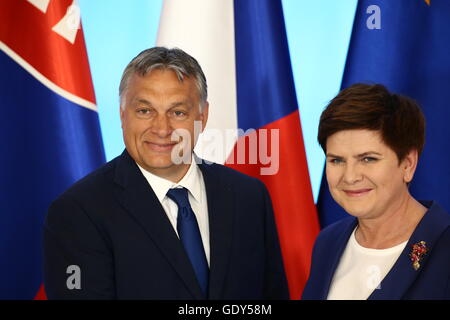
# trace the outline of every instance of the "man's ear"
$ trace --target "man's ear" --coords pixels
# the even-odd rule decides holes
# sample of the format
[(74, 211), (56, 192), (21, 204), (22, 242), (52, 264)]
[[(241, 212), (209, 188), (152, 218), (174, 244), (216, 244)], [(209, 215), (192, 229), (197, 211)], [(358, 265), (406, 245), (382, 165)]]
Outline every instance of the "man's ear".
[(121, 127), (123, 130), (123, 126), (125, 114), (124, 115), (125, 111), (125, 106), (122, 101), (120, 101), (119, 110), (121, 123)]
[(202, 133), (205, 128), (208, 119), (209, 111), (209, 103), (206, 101), (203, 106), (203, 109), (200, 115), (200, 118), (202, 122)]
[(412, 181), (418, 162), (418, 151), (415, 149), (409, 152), (404, 159), (401, 164), (401, 168), (403, 171), (404, 178), (404, 182), (408, 183)]

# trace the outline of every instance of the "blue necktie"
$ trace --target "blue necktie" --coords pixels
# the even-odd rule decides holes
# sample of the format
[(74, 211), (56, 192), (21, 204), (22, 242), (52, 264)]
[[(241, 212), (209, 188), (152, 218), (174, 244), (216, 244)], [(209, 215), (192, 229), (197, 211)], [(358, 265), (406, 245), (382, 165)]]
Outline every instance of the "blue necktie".
[(177, 188), (175, 189), (171, 189), (167, 192), (167, 196), (175, 202), (178, 206), (177, 227), (178, 234), (181, 241), (190, 260), (198, 280), (203, 293), (207, 296), (208, 290), (208, 286), (209, 270), (198, 224), (194, 213), (189, 202), (187, 189), (183, 188)]

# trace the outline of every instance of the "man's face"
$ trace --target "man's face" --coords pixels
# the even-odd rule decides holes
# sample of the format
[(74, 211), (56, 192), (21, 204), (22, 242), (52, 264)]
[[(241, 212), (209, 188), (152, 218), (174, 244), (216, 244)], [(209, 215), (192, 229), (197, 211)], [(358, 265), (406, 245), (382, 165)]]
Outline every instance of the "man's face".
[(203, 129), (206, 124), (208, 113), (208, 106), (207, 102), (200, 113), (200, 99), (198, 90), (194, 79), (186, 77), (181, 82), (173, 70), (156, 69), (143, 76), (135, 74), (129, 78), (128, 85), (123, 97), (120, 111), (124, 140), (127, 150), (133, 159), (146, 170), (161, 177), (174, 181), (179, 181), (187, 171), (189, 164), (174, 164), (172, 157), (172, 150), (181, 140), (172, 141), (172, 133), (177, 129), (184, 129), (183, 133), (189, 133), (190, 145), (188, 150), (191, 154), (196, 142), (199, 132), (194, 132), (194, 121), (200, 121)]

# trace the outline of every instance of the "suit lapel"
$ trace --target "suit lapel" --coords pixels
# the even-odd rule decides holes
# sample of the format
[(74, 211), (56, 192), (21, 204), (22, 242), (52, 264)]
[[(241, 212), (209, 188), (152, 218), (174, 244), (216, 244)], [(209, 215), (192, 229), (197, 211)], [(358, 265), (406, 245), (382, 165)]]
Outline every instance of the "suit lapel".
[(209, 165), (207, 164), (200, 164), (199, 167), (201, 169), (205, 184), (207, 196), (210, 236), (210, 269), (209, 292), (209, 299), (216, 300), (222, 298), (222, 290), (227, 272), (231, 247), (233, 231), (234, 197), (231, 186), (225, 184), (215, 169), (216, 164)]
[(320, 281), (321, 282), (318, 286), (318, 295), (320, 300), (326, 300), (329, 292), (331, 283), (333, 279), (334, 274), (339, 264), (342, 255), (346, 247), (348, 240), (350, 236), (357, 224), (357, 218), (348, 218), (348, 223), (347, 221), (343, 228), (343, 232), (336, 238), (336, 240), (332, 246), (327, 249), (329, 249), (326, 255), (328, 258), (323, 265), (323, 274)]
[[(421, 203), (430, 208), (424, 216), (416, 228), (407, 244), (394, 265), (382, 281), (380, 285), (380, 289), (375, 290), (368, 299), (373, 300), (397, 300), (401, 299), (412, 285), (417, 277), (426, 266), (429, 257), (433, 251), (433, 247), (443, 231), (447, 228), (450, 223), (450, 217), (436, 204), (431, 202), (423, 203)], [(428, 252), (420, 262), (420, 268), (415, 270), (409, 256), (412, 250), (412, 246), (421, 241), (425, 241)]]
[(394, 265), (385, 277), (380, 284), (379, 289), (375, 289), (368, 299), (369, 300), (399, 300), (416, 278), (421, 270), (415, 271), (409, 258), (409, 254), (411, 251), (411, 244), (415, 243), (412, 237), (402, 252)]
[(165, 212), (155, 194), (142, 174), (132, 158), (131, 158), (125, 150), (121, 157), (116, 170), (115, 182), (123, 187), (117, 192), (117, 196), (120, 202), (126, 210), (142, 227), (157, 247), (159, 247), (163, 256), (169, 261), (195, 299), (204, 299), (203, 295), (190, 262)]

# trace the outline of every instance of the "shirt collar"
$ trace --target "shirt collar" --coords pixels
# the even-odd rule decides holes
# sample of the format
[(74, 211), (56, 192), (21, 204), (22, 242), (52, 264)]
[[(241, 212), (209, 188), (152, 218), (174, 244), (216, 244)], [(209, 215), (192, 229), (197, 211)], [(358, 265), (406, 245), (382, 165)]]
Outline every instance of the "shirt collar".
[(200, 179), (202, 178), (200, 170), (195, 162), (194, 156), (192, 157), (190, 166), (187, 172), (181, 180), (177, 183), (171, 181), (160, 177), (156, 175), (151, 173), (144, 169), (136, 163), (144, 176), (157, 196), (158, 200), (162, 203), (169, 189), (173, 188), (182, 187), (186, 188), (189, 191), (196, 201), (201, 202), (201, 186)]

